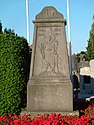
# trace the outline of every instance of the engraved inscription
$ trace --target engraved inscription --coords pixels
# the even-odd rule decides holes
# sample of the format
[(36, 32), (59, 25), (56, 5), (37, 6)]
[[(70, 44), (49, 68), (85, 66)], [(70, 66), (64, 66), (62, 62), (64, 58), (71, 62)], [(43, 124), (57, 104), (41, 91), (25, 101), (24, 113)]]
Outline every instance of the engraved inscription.
[[(39, 28), (38, 29), (38, 36), (45, 36), (45, 33), (47, 29), (42, 27), (41, 27)], [(52, 32), (54, 32), (55, 37), (56, 36), (61, 35), (61, 28), (57, 27), (55, 28), (54, 28)], [(51, 26), (50, 29), (52, 29)]]
[(61, 28), (57, 27), (53, 29), (55, 30), (53, 31), (60, 32), (61, 30)]
[(54, 31), (56, 36), (61, 35), (61, 28), (57, 27), (54, 29)]
[(39, 28), (38, 29), (38, 36), (44, 36), (45, 30), (46, 29), (41, 27)]
[(54, 16), (56, 13), (57, 12), (51, 11), (51, 8), (47, 8), (45, 11), (45, 16), (50, 17), (54, 17)]

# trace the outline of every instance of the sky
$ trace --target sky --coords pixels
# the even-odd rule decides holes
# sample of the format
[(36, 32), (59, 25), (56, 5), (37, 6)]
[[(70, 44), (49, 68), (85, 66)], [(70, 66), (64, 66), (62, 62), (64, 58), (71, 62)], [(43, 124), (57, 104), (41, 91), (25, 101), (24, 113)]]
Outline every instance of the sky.
[[(89, 38), (89, 33), (91, 28), (92, 22), (93, 24), (94, 6), (94, 0), (70, 0), (70, 16), (71, 34), (71, 39), (72, 49), (72, 53), (78, 53), (82, 51), (86, 51), (87, 43), (87, 42)], [(24, 36), (26, 39), (26, 1), (24, 0), (0, 0), (0, 19), (2, 23), (3, 29), (7, 28), (10, 29), (14, 30), (14, 32), (20, 36)], [(29, 2), (29, 15), (30, 33), (30, 44), (32, 44), (33, 39), (33, 35), (34, 25), (32, 22), (35, 18), (35, 17), (44, 7), (48, 6), (52, 6), (56, 8), (59, 12), (63, 14), (63, 15), (67, 22), (67, 0), (28, 0)], [(67, 25), (66, 27), (66, 37), (68, 40)]]

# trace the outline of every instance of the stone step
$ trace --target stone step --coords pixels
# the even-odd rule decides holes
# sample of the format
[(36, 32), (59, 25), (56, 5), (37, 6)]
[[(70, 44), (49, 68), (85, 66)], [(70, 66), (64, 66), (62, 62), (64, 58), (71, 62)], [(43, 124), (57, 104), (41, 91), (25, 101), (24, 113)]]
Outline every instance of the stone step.
[(66, 112), (33, 112), (21, 111), (20, 115), (23, 116), (25, 114), (30, 114), (31, 118), (35, 118), (33, 117), (37, 115), (37, 114), (42, 115), (47, 114), (51, 115), (49, 114), (54, 113), (59, 114), (59, 113), (63, 116), (68, 116), (73, 115), (71, 116), (75, 115), (79, 116), (79, 111), (77, 109), (76, 111)]

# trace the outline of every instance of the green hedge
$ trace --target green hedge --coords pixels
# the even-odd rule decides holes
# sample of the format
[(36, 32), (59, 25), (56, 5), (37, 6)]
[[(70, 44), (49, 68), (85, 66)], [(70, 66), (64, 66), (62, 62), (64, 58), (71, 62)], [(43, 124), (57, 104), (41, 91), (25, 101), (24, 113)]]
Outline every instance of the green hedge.
[(9, 113), (13, 114), (17, 113), (16, 114), (20, 113), (24, 98), (24, 92), (25, 92), (28, 79), (29, 73), (29, 49), (27, 41), (22, 37), (18, 37), (20, 36), (15, 35), (15, 33), (0, 33), (0, 115), (7, 115)]

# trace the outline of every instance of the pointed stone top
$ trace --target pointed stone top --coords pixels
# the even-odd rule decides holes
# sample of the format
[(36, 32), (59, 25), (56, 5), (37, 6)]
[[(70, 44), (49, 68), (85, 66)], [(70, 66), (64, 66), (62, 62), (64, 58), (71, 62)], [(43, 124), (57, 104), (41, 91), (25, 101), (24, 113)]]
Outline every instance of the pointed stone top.
[(50, 6), (48, 6), (44, 8), (43, 9), (40, 13), (36, 15), (36, 19), (64, 19), (63, 15), (57, 11), (54, 7)]

